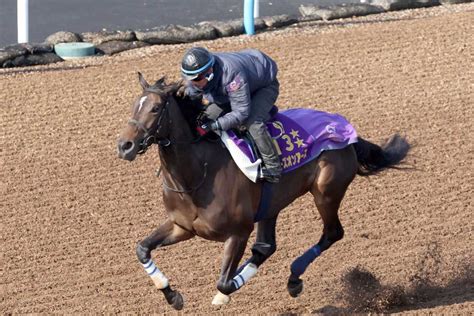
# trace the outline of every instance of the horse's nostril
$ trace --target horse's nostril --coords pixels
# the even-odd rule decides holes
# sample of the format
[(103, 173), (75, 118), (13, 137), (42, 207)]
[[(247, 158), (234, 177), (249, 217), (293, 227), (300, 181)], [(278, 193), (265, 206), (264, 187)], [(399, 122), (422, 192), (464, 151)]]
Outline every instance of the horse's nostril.
[(132, 141), (122, 141), (118, 143), (119, 152), (123, 153), (121, 154), (126, 154), (132, 150), (133, 150), (134, 144)]
[(129, 151), (133, 146), (133, 142), (128, 141), (121, 144), (123, 145), (121, 146), (123, 151)]

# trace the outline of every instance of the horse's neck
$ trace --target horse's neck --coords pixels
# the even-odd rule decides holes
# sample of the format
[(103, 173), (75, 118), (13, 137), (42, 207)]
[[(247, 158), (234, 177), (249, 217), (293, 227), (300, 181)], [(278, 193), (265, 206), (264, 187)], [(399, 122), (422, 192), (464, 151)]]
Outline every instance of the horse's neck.
[(177, 142), (192, 142), (194, 136), (189, 125), (177, 103), (174, 99), (169, 102), (168, 108), (169, 114), (169, 134), (170, 140)]
[(169, 138), (172, 143), (168, 146), (160, 148), (160, 154), (161, 164), (165, 172), (183, 185), (192, 185), (195, 177), (202, 177), (203, 168), (208, 159), (206, 152), (202, 147), (200, 143), (195, 143), (195, 137), (189, 125), (177, 103), (174, 101), (169, 103)]

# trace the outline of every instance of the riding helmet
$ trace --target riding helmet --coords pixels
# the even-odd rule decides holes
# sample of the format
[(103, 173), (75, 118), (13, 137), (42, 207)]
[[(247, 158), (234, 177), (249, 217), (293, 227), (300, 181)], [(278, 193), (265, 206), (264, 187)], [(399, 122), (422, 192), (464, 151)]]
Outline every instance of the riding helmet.
[(181, 72), (184, 79), (188, 80), (192, 80), (198, 77), (202, 73), (206, 71), (213, 66), (215, 60), (213, 55), (206, 49), (202, 47), (194, 47), (185, 52), (183, 57), (181, 67)]

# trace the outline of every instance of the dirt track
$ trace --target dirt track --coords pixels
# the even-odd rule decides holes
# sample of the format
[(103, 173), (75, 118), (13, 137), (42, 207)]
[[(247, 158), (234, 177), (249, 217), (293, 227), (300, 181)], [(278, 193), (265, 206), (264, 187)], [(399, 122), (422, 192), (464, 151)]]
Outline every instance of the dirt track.
[[(230, 305), (217, 309), (210, 305), (219, 271), (222, 245), (198, 239), (154, 252), (154, 259), (173, 285), (184, 294), (186, 313), (243, 313), (247, 314), (334, 313), (357, 311), (472, 314), (474, 310), (473, 247), (474, 206), (474, 137), (473, 48), (474, 4), (453, 7), (415, 10), (375, 23), (368, 17), (310, 25), (259, 35), (253, 38), (241, 37), (201, 43), (214, 50), (232, 50), (247, 47), (260, 48), (276, 59), (280, 66), (281, 95), (278, 101), (280, 107), (311, 107), (343, 114), (352, 122), (363, 137), (378, 142), (396, 132), (404, 133), (415, 146), (407, 162), (416, 170), (406, 171), (391, 170), (371, 179), (356, 178), (345, 197), (340, 213), (346, 237), (317, 259), (304, 275), (305, 287), (301, 297), (293, 300), (286, 291), (286, 282), (292, 260), (319, 239), (322, 226), (309, 194), (298, 200), (281, 214), (278, 226), (278, 251), (246, 286), (233, 296)], [(135, 244), (163, 221), (164, 213), (161, 203), (161, 180), (154, 176), (158, 154), (153, 150), (132, 164), (116, 159), (115, 138), (126, 121), (131, 101), (140, 92), (136, 72), (141, 71), (150, 82), (166, 74), (171, 79), (178, 79), (177, 63), (188, 45), (143, 48), (117, 56), (62, 64), (73, 68), (62, 71), (58, 65), (24, 69), (0, 70), (1, 146), (1, 202), (0, 314), (21, 313), (172, 313), (135, 258)], [(363, 286), (356, 294), (351, 291)]]

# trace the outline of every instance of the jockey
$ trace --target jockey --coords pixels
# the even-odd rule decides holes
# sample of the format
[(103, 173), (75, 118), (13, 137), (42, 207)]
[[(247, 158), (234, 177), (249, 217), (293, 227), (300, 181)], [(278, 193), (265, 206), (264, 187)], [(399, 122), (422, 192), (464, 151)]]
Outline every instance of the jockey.
[(245, 127), (253, 138), (263, 160), (262, 176), (269, 182), (275, 183), (279, 182), (282, 169), (277, 150), (265, 124), (271, 117), (270, 113), (279, 94), (279, 83), (276, 77), (278, 69), (276, 63), (268, 56), (257, 50), (245, 50), (237, 52), (217, 53), (211, 53), (203, 47), (194, 47), (186, 51), (182, 59), (181, 70), (182, 77), (186, 80), (186, 89), (185, 93), (191, 97), (202, 97), (209, 102), (205, 112), (211, 120), (202, 126), (206, 131), (227, 130), (233, 128)]

